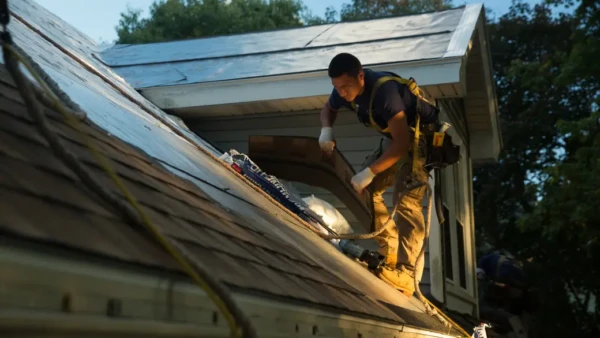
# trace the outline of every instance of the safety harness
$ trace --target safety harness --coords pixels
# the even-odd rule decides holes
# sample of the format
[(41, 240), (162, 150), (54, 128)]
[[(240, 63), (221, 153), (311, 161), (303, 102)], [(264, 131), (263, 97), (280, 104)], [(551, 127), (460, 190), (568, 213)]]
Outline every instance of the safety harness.
[[(418, 165), (417, 157), (419, 156), (418, 146), (421, 135), (420, 110), (420, 105), (424, 103), (435, 106), (423, 96), (423, 92), (418, 86), (414, 78), (405, 79), (399, 76), (383, 76), (377, 80), (373, 86), (370, 96), (368, 111), (369, 119), (369, 124), (368, 126), (382, 133), (389, 133), (389, 126), (383, 129), (375, 122), (372, 112), (372, 107), (376, 92), (382, 84), (388, 81), (393, 81), (406, 86), (417, 99), (416, 119), (415, 126), (410, 128), (414, 133), (414, 147), (412, 172), (415, 173)], [(445, 134), (445, 130), (439, 130), (434, 127), (427, 140), (428, 150), (427, 166), (431, 168), (441, 168), (453, 164), (458, 161), (459, 155), (459, 150), (458, 146), (453, 145), (450, 136)], [(358, 114), (358, 110), (356, 104), (352, 100), (351, 105), (354, 111)]]
[[(378, 79), (373, 86), (370, 97), (368, 111), (370, 123), (369, 127), (373, 128), (380, 132), (387, 133), (389, 132), (389, 126), (382, 130), (379, 126), (374, 120), (372, 114), (372, 106), (376, 91), (377, 91), (382, 84), (388, 81), (395, 81), (403, 85), (406, 85), (413, 95), (414, 95), (420, 100), (431, 105), (433, 105), (426, 99), (422, 93), (421, 89), (418, 87), (416, 82), (413, 78), (407, 79), (397, 76), (385, 76)], [(417, 112), (417, 117), (416, 128), (415, 132), (418, 133), (420, 120), (420, 116)], [(351, 104), (354, 111), (358, 113), (358, 110), (353, 100)]]

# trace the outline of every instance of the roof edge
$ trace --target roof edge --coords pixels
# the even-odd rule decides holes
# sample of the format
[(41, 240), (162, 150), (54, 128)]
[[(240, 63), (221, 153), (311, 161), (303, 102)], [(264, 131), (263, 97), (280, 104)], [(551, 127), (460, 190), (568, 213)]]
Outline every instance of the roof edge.
[(491, 52), (491, 47), (489, 41), (489, 32), (485, 14), (479, 17), (476, 26), (476, 31), (478, 34), (480, 53), (481, 73), (484, 82), (488, 85), (484, 92), (488, 104), (482, 108), (485, 112), (484, 116), (489, 117), (489, 128), (486, 132), (478, 131), (470, 131), (471, 139), (471, 153), (474, 161), (474, 165), (478, 165), (482, 163), (496, 163), (503, 147), (503, 141), (502, 132), (499, 115), (498, 101), (494, 76)]
[[(331, 83), (326, 70), (309, 72), (209, 82), (203, 82), (191, 84), (137, 88), (143, 96), (162, 109), (180, 109), (185, 108), (250, 102), (329, 95), (332, 89)], [(379, 64), (365, 64), (364, 67), (376, 70), (386, 70), (393, 71), (403, 77), (414, 77), (420, 86), (461, 83), (460, 69), (463, 61), (463, 57), (450, 57), (442, 59), (433, 59), (410, 62)]]
[[(504, 143), (499, 115), (499, 110), (497, 90), (496, 82), (492, 81), (491, 85), (492, 87), (492, 93), (491, 93), (493, 100), (493, 115), (495, 119), (496, 128), (495, 132), (498, 134), (499, 142), (499, 152), (503, 149)], [(482, 34), (484, 37), (486, 53), (486, 61), (491, 78), (493, 79), (494, 76), (492, 56), (489, 32), (487, 18), (484, 10), (484, 14), (482, 18)]]
[[(39, 289), (29, 288), (29, 292), (38, 294), (43, 288), (45, 299), (61, 299), (64, 292), (62, 287), (72, 281), (79, 281), (78, 285), (82, 285), (78, 306), (69, 314), (59, 311), (53, 312), (48, 307), (43, 315), (39, 316), (40, 307), (30, 308), (20, 306), (18, 310), (9, 306), (0, 316), (0, 327), (21, 330), (26, 327), (34, 332), (38, 330), (45, 332), (82, 331), (89, 333), (103, 332), (136, 334), (160, 331), (172, 337), (186, 337), (194, 333), (202, 335), (208, 333), (216, 337), (230, 337), (228, 325), (206, 322), (201, 318), (212, 318), (218, 309), (204, 291), (178, 274), (163, 271), (158, 275), (154, 269), (140, 266), (132, 269), (130, 265), (109, 265), (104, 262), (74, 259), (61, 253), (49, 252), (11, 244), (0, 247), (0, 266), (10, 268), (14, 273), (0, 279), (5, 285), (15, 285), (32, 276), (37, 276)], [(350, 326), (354, 337), (361, 332), (378, 332), (391, 335), (404, 332), (412, 337), (429, 337), (452, 338), (456, 332), (445, 334), (436, 329), (439, 325), (429, 328), (420, 327), (412, 323), (395, 322), (382, 318), (372, 317), (315, 307), (258, 296), (251, 293), (232, 290), (233, 296), (255, 325), (272, 322), (271, 326), (257, 325), (261, 337), (278, 337), (297, 334), (297, 325), (301, 326), (303, 333), (321, 329), (326, 332), (334, 328), (340, 329), (332, 337), (349, 336), (347, 331)], [(117, 297), (120, 303), (127, 305), (127, 317), (109, 318), (102, 307), (88, 307), (93, 303), (85, 300), (92, 293), (96, 302), (102, 299), (108, 300)], [(176, 323), (166, 318), (163, 314), (174, 310), (187, 318)], [(151, 316), (148, 316), (148, 305), (137, 300), (153, 295)], [(279, 326), (282, 318), (295, 325)], [(417, 313), (427, 316), (421, 304)], [(204, 304), (198, 308), (190, 304)]]
[[(326, 68), (321, 70), (315, 70), (311, 71), (272, 75), (222, 80), (201, 82), (184, 84), (174, 84), (149, 87), (140, 87), (135, 89), (145, 91), (167, 87), (172, 88), (183, 88), (191, 86), (207, 86), (212, 87), (221, 85), (246, 84), (260, 83), (278, 81), (300, 79), (324, 76), (328, 76)], [(363, 68), (375, 70), (381, 70), (393, 68), (432, 66), (458, 62), (456, 61), (462, 61), (462, 57), (446, 57), (442, 58), (424, 59), (390, 63), (362, 64)], [(430, 85), (434, 83), (428, 83), (424, 85)], [(417, 79), (420, 85), (422, 84)]]
[(464, 56), (472, 39), (474, 33), (476, 29), (477, 23), (483, 11), (483, 4), (473, 4), (469, 5), (466, 5), (458, 25), (453, 34), (444, 57)]
[[(115, 45), (94, 54), (106, 65), (114, 69), (164, 64), (243, 57), (255, 55), (286, 53), (303, 50), (320, 49), (340, 46), (355, 45), (387, 41), (408, 40), (431, 35), (443, 34), (450, 37), (457, 28), (467, 6), (464, 5), (444, 10), (405, 15), (388, 16), (361, 20), (339, 22), (320, 25), (311, 25), (271, 30), (178, 40), (140, 44)], [(333, 28), (342, 30), (351, 29), (342, 27), (357, 27), (368, 22), (377, 25), (387, 25), (405, 21), (427, 22), (438, 15), (451, 15), (452, 19), (451, 23), (427, 25), (415, 24), (416, 28), (410, 24), (396, 31), (386, 33), (376, 40), (372, 34), (359, 35), (350, 41), (335, 39), (327, 39), (319, 41), (317, 45), (313, 45), (313, 41)], [(247, 49), (213, 48), (212, 45), (236, 45), (246, 37), (257, 41), (269, 41), (275, 38), (280, 40), (282, 34), (288, 34), (284, 39), (288, 41), (294, 32), (301, 35), (298, 41), (286, 44), (280, 44), (258, 43), (258, 47)], [(446, 45), (440, 51), (445, 53)], [(169, 52), (171, 46), (176, 52)], [(157, 53), (158, 49), (165, 51)]]
[(420, 38), (437, 35), (450, 33), (452, 31), (444, 30), (434, 32), (395, 37), (390, 37), (360, 41), (310, 46), (311, 41), (307, 46), (256, 52), (252, 52), (244, 54), (232, 54), (210, 57), (205, 57), (183, 58), (175, 60), (168, 60), (149, 62), (134, 63), (119, 65), (113, 65), (104, 60), (101, 53), (93, 53), (101, 62), (112, 69), (124, 68), (140, 66), (147, 66), (163, 64), (175, 64), (189, 62), (226, 59), (272, 54), (280, 54), (301, 51), (307, 51), (321, 49), (325, 49), (333, 47), (340, 47), (371, 43), (399, 40)]

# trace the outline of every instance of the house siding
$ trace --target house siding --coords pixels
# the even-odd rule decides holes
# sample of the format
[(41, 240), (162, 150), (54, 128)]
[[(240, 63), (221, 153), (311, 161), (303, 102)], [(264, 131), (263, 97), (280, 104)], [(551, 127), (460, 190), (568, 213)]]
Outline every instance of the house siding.
[(465, 144), (469, 143), (468, 125), (467, 123), (463, 101), (462, 99), (458, 98), (452, 99), (446, 99), (438, 100), (438, 105), (449, 117), (453, 124), (452, 128), (454, 128)]
[(461, 157), (458, 163), (442, 170), (442, 180), (443, 184), (442, 199), (444, 204), (448, 209), (448, 222), (447, 226), (450, 246), (449, 250), (452, 261), (452, 276), (446, 278), (446, 301), (449, 308), (456, 311), (477, 315), (477, 295), (475, 281), (476, 269), (473, 209), (472, 184), (472, 162), (469, 152), (469, 137), (466, 125), (464, 106), (460, 100), (452, 99), (438, 100), (438, 105), (441, 109), (441, 119), (453, 124), (447, 133), (452, 136), (454, 143), (460, 146)]
[[(289, 135), (315, 137), (319, 136), (321, 127), (318, 110), (313, 110), (296, 112), (282, 113), (255, 114), (246, 116), (237, 116), (185, 121), (189, 128), (222, 150), (227, 151), (234, 149), (240, 152), (248, 152), (248, 138), (252, 135)], [(334, 134), (336, 138), (338, 148), (353, 167), (355, 171), (360, 171), (365, 158), (377, 147), (381, 137), (377, 132), (359, 123), (354, 112), (344, 109), (339, 111), (334, 127)], [(293, 187), (302, 197), (313, 195), (330, 203), (337, 208), (355, 230), (363, 228), (349, 209), (338, 199), (326, 190), (294, 182)], [(426, 293), (430, 293), (430, 260), (435, 258), (439, 261), (439, 257), (430, 257), (428, 245), (421, 281), (422, 291)], [(453, 101), (447, 101), (442, 107), (444, 116), (460, 116), (464, 111), (454, 111), (455, 107), (461, 107)], [(367, 248), (376, 250), (377, 245), (373, 239), (359, 242)], [(387, 204), (391, 212), (392, 190), (391, 188), (384, 195)], [(459, 125), (451, 118), (446, 118), (454, 125)], [(435, 213), (431, 218), (436, 218)], [(439, 272), (433, 274), (439, 276)]]

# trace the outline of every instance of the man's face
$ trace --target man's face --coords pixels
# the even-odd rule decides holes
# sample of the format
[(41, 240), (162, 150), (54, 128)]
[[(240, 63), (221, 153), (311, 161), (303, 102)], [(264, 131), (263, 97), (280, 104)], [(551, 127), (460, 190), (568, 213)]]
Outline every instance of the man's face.
[(333, 85), (340, 96), (349, 102), (353, 101), (358, 95), (362, 93), (364, 86), (364, 74), (361, 70), (357, 77), (352, 77), (344, 74), (331, 80)]

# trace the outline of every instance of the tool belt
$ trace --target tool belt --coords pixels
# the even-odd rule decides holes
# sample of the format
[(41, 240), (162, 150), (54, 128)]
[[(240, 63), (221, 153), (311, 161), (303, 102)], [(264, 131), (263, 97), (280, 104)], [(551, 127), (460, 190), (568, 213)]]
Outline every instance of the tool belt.
[[(420, 107), (423, 103), (436, 107), (425, 98), (421, 90), (413, 78), (407, 79), (397, 76), (384, 76), (377, 80), (372, 89), (368, 110), (369, 118), (369, 126), (383, 133), (389, 133), (389, 127), (381, 129), (374, 120), (372, 114), (372, 106), (376, 91), (384, 82), (391, 81), (395, 81), (406, 86), (417, 99), (417, 110), (415, 126), (410, 128), (414, 133), (415, 147), (418, 143), (422, 132), (427, 145), (426, 169), (440, 169), (458, 162), (460, 155), (460, 147), (452, 143), (452, 137), (444, 131), (440, 132), (443, 123), (436, 122), (425, 124), (420, 124)], [(353, 109), (358, 113), (355, 103), (351, 102)], [(413, 167), (413, 172), (418, 168)], [(413, 161), (416, 166), (417, 161)]]
[(449, 165), (454, 165), (460, 158), (460, 147), (452, 142), (452, 137), (446, 133), (438, 132), (443, 124), (436, 122), (424, 126), (423, 132), (427, 146), (426, 169), (441, 169)]

